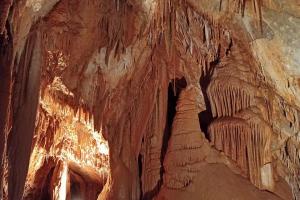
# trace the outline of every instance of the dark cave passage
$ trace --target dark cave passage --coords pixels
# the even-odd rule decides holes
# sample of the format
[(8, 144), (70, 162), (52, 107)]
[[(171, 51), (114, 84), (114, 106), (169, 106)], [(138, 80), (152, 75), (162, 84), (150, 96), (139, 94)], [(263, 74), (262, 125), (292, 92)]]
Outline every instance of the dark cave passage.
[[(140, 153), (139, 152), (138, 159), (138, 163), (139, 177), (140, 191), (143, 191), (142, 190), (142, 181), (143, 165), (143, 155)], [(143, 193), (141, 192), (140, 195), (140, 199), (142, 199)], [(142, 140), (142, 144), (144, 141), (144, 137)]]
[(211, 106), (208, 98), (207, 89), (212, 77), (213, 72), (215, 68), (219, 61), (217, 60), (216, 62), (210, 63), (209, 71), (205, 74), (201, 76), (199, 82), (201, 90), (203, 95), (206, 108), (207, 109), (203, 111), (198, 114), (201, 131), (204, 132), (206, 138), (209, 139), (208, 132), (208, 127), (213, 120), (213, 114), (212, 116)]
[(39, 199), (47, 200), (51, 200), (51, 196), (49, 191), (51, 179), (52, 175), (53, 177), (54, 168), (53, 166), (50, 170), (50, 172), (46, 175), (46, 179), (44, 184), (43, 185), (41, 192), (41, 198)]
[(71, 200), (82, 199), (84, 198), (84, 195), (79, 180), (78, 180), (75, 178), (79, 176), (74, 174), (71, 171), (70, 176), (70, 198)]

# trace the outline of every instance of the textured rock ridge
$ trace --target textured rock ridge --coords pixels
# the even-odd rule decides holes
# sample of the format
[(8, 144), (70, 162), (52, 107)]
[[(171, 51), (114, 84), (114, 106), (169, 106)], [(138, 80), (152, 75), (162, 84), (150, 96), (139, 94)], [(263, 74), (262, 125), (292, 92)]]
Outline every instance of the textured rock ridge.
[[(274, 190), (274, 179), (271, 155), (271, 144), (272, 130), (269, 122), (263, 119), (262, 114), (264, 112), (263, 105), (259, 108), (254, 105), (259, 104), (257, 99), (262, 96), (259, 89), (254, 88), (258, 81), (253, 74), (255, 69), (249, 70), (250, 66), (248, 66), (247, 62), (244, 58), (245, 54), (233, 49), (225, 61), (224, 65), (217, 66), (207, 89), (210, 103), (212, 107), (212, 113), (217, 119), (210, 125), (209, 129), (210, 139), (217, 149), (222, 151), (233, 160), (236, 161), (249, 178), (251, 182), (259, 188), (263, 189)], [(243, 79), (248, 75), (249, 79)]]

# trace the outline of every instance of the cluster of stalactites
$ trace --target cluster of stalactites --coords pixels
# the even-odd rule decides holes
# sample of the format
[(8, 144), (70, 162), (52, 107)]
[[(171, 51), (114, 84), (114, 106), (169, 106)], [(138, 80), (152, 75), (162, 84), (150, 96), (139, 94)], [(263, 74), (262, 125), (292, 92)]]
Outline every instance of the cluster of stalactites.
[(169, 54), (172, 50), (173, 41), (174, 33), (175, 18), (176, 6), (177, 8), (175, 1), (167, 0), (158, 0), (156, 8), (152, 18), (150, 21), (150, 26), (148, 39), (148, 43), (150, 46), (154, 46), (157, 44), (161, 44), (163, 41)]
[(207, 92), (213, 116), (217, 119), (209, 126), (209, 133), (211, 142), (218, 150), (222, 151), (238, 165), (254, 185), (261, 189), (267, 189), (272, 190), (274, 185), (273, 180), (270, 151), (270, 143), (272, 131), (264, 112), (266, 110), (259, 97), (260, 93), (255, 86), (256, 82), (255, 76), (256, 72), (255, 67), (248, 66), (245, 56), (243, 52), (233, 48), (227, 56), (221, 62), (216, 68), (208, 87)]
[(249, 162), (249, 177), (251, 182), (259, 188), (264, 189), (268, 189), (272, 190), (274, 186), (273, 174), (272, 169), (271, 162), (272, 162), (270, 149), (272, 133), (272, 130), (268, 122), (263, 119), (259, 114), (252, 111), (255, 107), (253, 108), (251, 107), (240, 112), (236, 114), (236, 116), (246, 120), (250, 127), (251, 131), (247, 138), (247, 154)]
[(246, 82), (236, 78), (228, 76), (217, 77), (217, 78), (213, 79), (209, 85), (207, 92), (210, 102), (213, 116), (215, 117), (230, 116), (239, 111), (249, 107), (253, 104), (254, 96), (254, 92), (252, 86)]
[[(230, 41), (230, 35), (229, 31), (225, 29), (216, 21), (210, 16), (205, 14), (200, 14), (189, 7), (190, 6), (185, 5), (186, 9), (180, 9), (176, 10), (175, 20), (176, 20), (174, 29), (176, 37), (175, 40), (180, 46), (183, 46), (187, 53), (189, 53), (198, 59), (198, 61), (202, 64), (204, 60), (211, 62), (217, 59), (218, 53), (224, 52), (228, 48)], [(194, 26), (191, 25), (191, 21), (192, 22)], [(207, 70), (206, 68), (202, 70)]]
[(73, 93), (67, 89), (67, 87), (62, 83), (60, 78), (55, 77), (52, 83), (45, 88), (41, 93), (42, 94), (40, 100), (41, 106), (51, 114), (61, 118), (67, 118), (73, 116), (80, 122), (92, 127), (94, 130), (94, 117), (91, 108), (84, 102), (82, 98), (75, 98)]
[(150, 27), (148, 37), (148, 43), (150, 46), (163, 45), (166, 49), (167, 55), (171, 60), (175, 56), (175, 52), (184, 49), (186, 54), (188, 53), (194, 58), (196, 58), (198, 64), (206, 66), (203, 70), (206, 73), (209, 69), (208, 63), (212, 62), (218, 58), (220, 52), (223, 56), (225, 51), (229, 48), (231, 40), (229, 31), (211, 16), (205, 13), (200, 13), (196, 11), (184, 0), (175, 1), (169, 0), (158, 0), (154, 14), (150, 21)]
[(49, 150), (50, 149), (52, 144), (53, 144), (54, 134), (59, 128), (60, 122), (60, 120), (55, 117), (50, 117), (49, 114), (42, 104), (39, 107), (36, 123), (35, 131), (34, 142), (33, 144), (35, 144), (42, 148)]
[(223, 117), (216, 120), (210, 125), (209, 130), (210, 139), (213, 145), (219, 150), (224, 152), (226, 156), (227, 156), (237, 163), (237, 164), (248, 177), (254, 185), (261, 189), (268, 189), (272, 190), (273, 186), (273, 180), (271, 164), (270, 147), (270, 141), (272, 132), (270, 126), (262, 119), (253, 113), (253, 115), (245, 117), (239, 114), (235, 117)]
[(199, 124), (195, 98), (195, 88), (191, 87), (183, 90), (180, 94), (176, 109), (176, 115), (172, 127), (172, 131), (170, 139), (168, 145), (168, 147), (164, 162), (164, 167), (165, 171), (164, 178), (164, 183), (167, 188), (173, 189), (182, 190), (189, 186), (192, 182), (198, 170), (198, 165), (204, 158), (203, 154), (201, 153), (201, 149), (203, 145), (203, 135), (201, 132)]
[(40, 100), (40, 106), (38, 118), (36, 126), (36, 143), (47, 152), (47, 156), (60, 157), (70, 159), (83, 164), (89, 165), (96, 168), (101, 168), (103, 164), (107, 165), (107, 156), (100, 152), (102, 148), (106, 147), (107, 145), (100, 131), (95, 130), (94, 125), (94, 117), (87, 106), (76, 103), (72, 95), (61, 90), (62, 86), (56, 87), (49, 85)]
[(239, 118), (231, 117), (224, 117), (216, 120), (210, 125), (208, 130), (211, 143), (215, 146), (216, 149), (223, 151), (225, 155), (229, 157), (234, 161), (235, 161), (245, 174), (248, 174), (249, 169), (247, 157), (244, 155), (247, 150), (246, 145), (247, 138), (251, 131), (249, 126), (245, 120)]
[[(263, 0), (251, 0), (250, 2), (252, 5), (254, 13), (258, 19), (257, 22), (259, 23), (259, 27), (262, 33), (263, 29), (262, 28), (262, 10)], [(227, 2), (229, 4), (230, 8), (239, 13), (241, 13), (241, 14), (243, 17), (245, 12), (246, 6), (246, 1), (248, 0), (231, 0)], [(222, 6), (223, 0), (220, 0), (219, 9), (220, 11), (222, 8)]]

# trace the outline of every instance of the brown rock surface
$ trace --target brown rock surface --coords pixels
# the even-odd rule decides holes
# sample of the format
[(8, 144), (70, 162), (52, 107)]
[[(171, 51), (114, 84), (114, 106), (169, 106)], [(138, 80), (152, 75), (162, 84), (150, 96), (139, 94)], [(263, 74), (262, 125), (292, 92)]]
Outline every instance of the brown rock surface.
[(300, 3), (296, 0), (88, 0), (1, 0), (0, 6), (0, 199), (10, 200), (29, 199), (124, 199), (202, 199), (206, 200), (231, 199), (300, 199), (300, 141), (299, 137), (300, 89), (299, 79), (300, 51)]

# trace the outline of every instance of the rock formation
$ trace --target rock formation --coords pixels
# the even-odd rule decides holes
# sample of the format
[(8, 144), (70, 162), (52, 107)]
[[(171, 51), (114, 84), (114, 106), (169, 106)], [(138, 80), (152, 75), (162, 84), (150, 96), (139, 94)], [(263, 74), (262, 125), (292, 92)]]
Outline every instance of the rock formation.
[(0, 199), (6, 200), (33, 199), (87, 199), (91, 200), (142, 199), (202, 199), (207, 200), (230, 199), (291, 199), (300, 200), (300, 124), (299, 120), (300, 104), (299, 58), (300, 6), (296, 0), (88, 0), (1, 0), (0, 6)]
[(204, 159), (204, 154), (203, 149), (201, 152), (201, 147), (203, 146), (204, 134), (201, 132), (198, 118), (198, 114), (196, 105), (195, 88), (188, 88), (182, 91), (181, 91), (176, 108), (176, 114), (173, 123), (170, 137), (166, 154), (164, 161), (164, 167), (165, 171), (164, 176), (164, 182), (166, 187), (174, 189), (183, 189), (188, 186), (192, 182), (198, 171), (197, 168), (197, 164)]
[[(222, 151), (229, 157), (236, 162), (244, 172), (248, 174), (251, 182), (259, 188), (263, 189), (274, 190), (274, 184), (272, 168), (271, 144), (272, 130), (268, 121), (265, 121), (262, 116), (265, 109), (263, 104), (260, 108), (254, 105), (259, 105), (258, 98), (262, 98), (261, 89), (256, 87), (258, 81), (254, 75), (256, 68), (249, 69), (248, 63), (244, 59), (243, 54), (235, 49), (229, 53), (225, 62), (216, 67), (210, 83), (207, 89), (208, 94), (213, 116), (218, 118), (212, 122), (209, 128), (210, 140), (218, 150)], [(244, 77), (248, 77), (247, 81)]]

